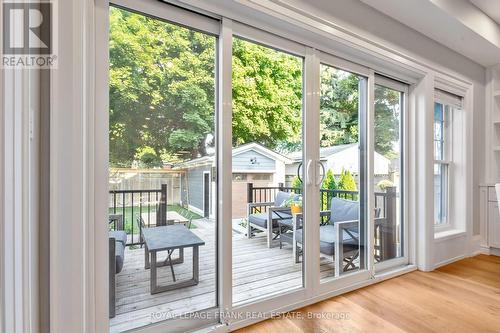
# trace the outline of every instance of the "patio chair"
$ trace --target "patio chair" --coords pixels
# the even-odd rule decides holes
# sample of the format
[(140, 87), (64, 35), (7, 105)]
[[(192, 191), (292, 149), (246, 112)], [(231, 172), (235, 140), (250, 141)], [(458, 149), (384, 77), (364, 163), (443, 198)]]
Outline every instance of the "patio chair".
[[(272, 247), (272, 243), (279, 235), (281, 229), (283, 228), (292, 229), (292, 216), (290, 207), (283, 207), (284, 203), (291, 198), (294, 200), (298, 199), (299, 195), (282, 191), (278, 191), (273, 202), (267, 202), (249, 203), (247, 209), (247, 237), (250, 238), (254, 235), (254, 230), (259, 230), (266, 233), (268, 249)], [(272, 221), (270, 228), (268, 221)]]
[[(320, 212), (321, 216), (321, 224), (319, 229), (320, 235), (320, 253), (329, 256), (340, 258), (340, 260), (334, 260), (335, 266), (335, 275), (339, 276), (341, 271), (345, 272), (351, 269), (355, 268), (355, 261), (359, 256), (360, 251), (364, 245), (360, 239), (359, 230), (359, 202), (334, 197), (331, 201), (330, 210)], [(281, 235), (279, 239), (283, 242), (292, 243), (295, 262), (299, 263), (301, 253), (303, 233), (302, 225), (303, 214), (296, 214), (293, 218), (292, 231)], [(379, 221), (380, 209), (376, 209), (375, 214), (376, 220)]]
[(116, 291), (116, 279), (115, 275), (121, 272), (124, 262), (124, 257), (127, 240), (127, 235), (124, 229), (123, 216), (115, 214), (109, 216), (109, 223), (114, 225), (114, 230), (109, 231), (109, 286), (109, 317), (111, 318), (115, 317)]

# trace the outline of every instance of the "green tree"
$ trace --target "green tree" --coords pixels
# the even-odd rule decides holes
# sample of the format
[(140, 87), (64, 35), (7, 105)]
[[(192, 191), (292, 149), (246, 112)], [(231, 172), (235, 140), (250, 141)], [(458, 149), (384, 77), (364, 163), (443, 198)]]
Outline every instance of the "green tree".
[(112, 166), (129, 166), (136, 157), (146, 146), (154, 150), (154, 156), (180, 156), (188, 158), (206, 155), (207, 145), (206, 139), (214, 130), (215, 86), (215, 60), (216, 38), (211, 36), (141, 15), (111, 7), (110, 14), (110, 160)]
[(358, 76), (327, 66), (321, 66), (321, 73), (320, 119), (321, 143), (321, 147), (329, 147), (334, 145), (355, 143), (358, 142), (358, 92), (359, 80)]
[(322, 184), (322, 189), (329, 190), (333, 190), (337, 189), (337, 186), (333, 172), (331, 169), (328, 169), (328, 170), (325, 175), (325, 177)]
[(140, 161), (141, 165), (141, 167), (149, 168), (160, 167), (162, 166), (162, 161), (160, 157), (153, 148), (149, 147), (145, 146), (147, 147), (142, 147), (138, 149), (136, 154), (135, 157), (136, 160)]
[[(154, 154), (146, 156), (147, 164), (160, 165), (157, 158), (170, 163), (206, 155), (214, 146), (213, 135), (215, 131), (215, 85), (216, 41), (215, 37), (149, 17), (112, 7), (110, 11), (110, 79), (109, 99), (110, 103), (110, 165), (115, 166), (130, 166), (145, 149), (152, 149)], [(253, 43), (235, 37), (233, 45), (233, 144), (238, 145), (251, 142), (258, 142), (272, 149), (284, 152), (301, 150), (302, 106), (302, 60), (298, 57)], [(358, 90), (359, 80), (358, 76), (323, 66), (321, 77), (321, 102), (322, 146), (358, 142)], [(381, 110), (375, 120), (376, 128), (394, 128), (394, 96), (380, 91), (376, 96), (376, 108)], [(390, 152), (397, 134), (392, 131), (375, 130), (377, 152)]]
[(237, 38), (233, 42), (233, 74), (232, 87), (233, 109), (233, 142), (235, 146), (251, 142), (257, 142), (271, 149), (275, 149), (279, 143), (285, 142), (289, 143), (300, 142), (300, 136), (302, 121), (301, 111), (302, 105), (302, 60), (298, 57)]
[(294, 176), (294, 178), (292, 180), (291, 187), (295, 189), (302, 189), (302, 182), (299, 178), (298, 176)]
[(394, 150), (396, 144), (399, 140), (400, 99), (400, 93), (396, 91), (380, 86), (375, 85), (375, 116), (374, 120), (375, 134), (375, 151), (390, 159), (396, 158), (396, 153)]
[(340, 177), (338, 187), (339, 189), (349, 191), (357, 191), (357, 186), (354, 178), (351, 172), (348, 170), (342, 169)]

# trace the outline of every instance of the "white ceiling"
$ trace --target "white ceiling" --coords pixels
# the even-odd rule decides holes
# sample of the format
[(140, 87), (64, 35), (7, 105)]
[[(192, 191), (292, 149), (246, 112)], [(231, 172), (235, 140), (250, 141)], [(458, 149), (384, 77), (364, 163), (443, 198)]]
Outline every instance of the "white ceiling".
[(380, 0), (359, 0), (364, 3), (419, 32), (424, 35), (486, 67), (500, 63), (500, 25), (482, 11), (485, 9), (479, 9), (478, 4), (482, 3), (494, 12), (495, 16), (500, 15), (500, 11), (496, 9), (500, 4), (500, 0)]
[(485, 13), (491, 18), (496, 21), (496, 23), (500, 25), (500, 0), (470, 0), (474, 5), (480, 9)]

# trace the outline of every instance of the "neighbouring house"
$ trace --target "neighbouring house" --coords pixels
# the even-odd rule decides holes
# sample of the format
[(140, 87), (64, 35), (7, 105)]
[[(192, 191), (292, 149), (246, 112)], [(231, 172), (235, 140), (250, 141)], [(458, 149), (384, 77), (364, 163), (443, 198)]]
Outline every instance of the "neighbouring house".
[[(353, 143), (351, 144), (346, 144), (320, 148), (320, 159), (326, 170), (332, 170), (335, 176), (339, 176), (343, 170), (349, 170), (354, 176), (359, 174), (359, 143)], [(382, 179), (387, 179), (391, 171), (391, 160), (380, 154), (381, 153), (374, 152), (374, 164), (375, 184)], [(285, 177), (287, 186), (290, 186), (293, 179), (297, 175), (299, 166), (302, 161), (302, 151), (297, 151), (287, 155), (293, 162), (286, 165)]]
[[(294, 161), (257, 143), (250, 143), (232, 149), (232, 175), (233, 179), (232, 190), (232, 212), (233, 218), (241, 218), (246, 216), (247, 196), (247, 183), (252, 183), (256, 186), (276, 186), (280, 183), (285, 183), (286, 166)], [(185, 162), (176, 166), (175, 169), (184, 171), (181, 177), (181, 201), (189, 207), (189, 209), (205, 217), (215, 217), (216, 192), (215, 179), (215, 159), (213, 154)]]

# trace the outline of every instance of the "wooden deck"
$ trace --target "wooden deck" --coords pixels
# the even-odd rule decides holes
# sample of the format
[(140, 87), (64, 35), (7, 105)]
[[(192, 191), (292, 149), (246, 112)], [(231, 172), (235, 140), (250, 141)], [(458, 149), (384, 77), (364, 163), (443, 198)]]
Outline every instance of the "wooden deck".
[[(205, 220), (193, 221), (198, 228), (191, 230), (205, 241), (207, 245), (200, 247), (200, 280), (198, 285), (152, 295), (150, 294), (149, 279), (150, 275), (149, 270), (144, 270), (144, 250), (138, 247), (133, 249), (127, 248), (125, 255), (124, 268), (116, 277), (116, 316), (110, 320), (111, 332), (118, 332), (135, 328), (155, 322), (160, 318), (165, 319), (183, 314), (216, 306), (216, 288), (215, 235), (213, 222)], [(302, 286), (302, 264), (294, 263), (291, 246), (286, 246), (282, 249), (277, 246), (270, 249), (266, 247), (266, 238), (258, 236), (248, 240), (243, 234), (233, 233), (233, 303), (239, 303)], [(189, 248), (185, 253), (185, 262), (174, 266), (177, 279), (189, 278), (191, 274), (192, 262), (192, 252)], [(334, 275), (332, 259), (321, 258), (321, 278)], [(172, 281), (169, 267), (158, 268), (159, 283), (164, 284)]]

